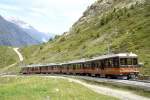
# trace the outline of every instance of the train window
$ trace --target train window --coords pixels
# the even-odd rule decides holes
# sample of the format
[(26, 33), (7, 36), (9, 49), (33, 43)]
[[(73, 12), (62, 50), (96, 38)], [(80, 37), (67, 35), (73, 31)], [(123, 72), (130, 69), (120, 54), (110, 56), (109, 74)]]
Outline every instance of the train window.
[(95, 67), (98, 68), (99, 66), (99, 62), (95, 62)]
[(91, 69), (92, 66), (92, 62), (91, 62), (88, 64)]
[(80, 62), (79, 67), (82, 68), (82, 64)]
[(84, 68), (84, 63), (82, 63), (82, 68)]
[(110, 59), (107, 59), (107, 67), (110, 67)]
[(82, 64), (79, 64), (79, 68), (83, 67), (82, 66)]
[(103, 60), (103, 66), (106, 67), (106, 60)]
[(103, 59), (101, 62), (101, 69), (104, 69), (105, 67), (105, 61)]
[(86, 63), (83, 63), (83, 69), (86, 69), (87, 65), (86, 67)]
[(85, 63), (85, 67), (91, 67), (91, 63), (90, 62), (86, 62), (88, 63)]
[(98, 67), (101, 67), (101, 62), (99, 60)]
[(119, 67), (119, 58), (115, 57), (117, 58), (113, 58), (113, 63), (114, 67)]
[(74, 63), (73, 65), (73, 69), (75, 69), (76, 65)]
[(98, 62), (95, 62), (95, 68), (99, 67), (98, 66)]
[(89, 63), (86, 63), (86, 67), (89, 67), (88, 64)]
[(102, 66), (101, 61), (98, 61), (98, 67), (101, 67)]
[(53, 66), (51, 68), (53, 71)]
[(77, 64), (75, 64), (75, 69), (77, 66)]
[(111, 67), (111, 62), (110, 64), (111, 59), (108, 59), (108, 67)]
[(127, 58), (121, 58), (120, 61), (120, 65), (127, 65)]
[(73, 69), (73, 64), (70, 64), (70, 69)]
[(132, 58), (127, 58), (127, 65), (132, 65)]
[(88, 67), (88, 63), (84, 64), (87, 66), (85, 67)]
[(89, 67), (89, 63), (86, 63), (86, 67)]
[(89, 67), (90, 66), (87, 62), (87, 67)]
[(97, 69), (98, 65), (98, 62), (95, 62), (95, 66)]
[(137, 58), (121, 58), (120, 61), (120, 65), (137, 65)]
[(77, 64), (78, 68), (80, 68), (80, 64)]
[(109, 63), (110, 67), (113, 67), (113, 59), (109, 59)]
[(78, 64), (78, 68), (82, 67), (80, 66), (82, 65)]
[(106, 59), (106, 67), (110, 67), (109, 60), (110, 59)]
[(109, 67), (108, 60), (109, 59), (105, 59), (105, 67)]
[(84, 67), (83, 66), (82, 62), (81, 64), (80, 62), (80, 68)]
[(77, 67), (73, 66), (73, 70), (77, 69), (75, 68)]
[(79, 64), (77, 64), (77, 69), (79, 66)]
[(133, 58), (133, 65), (137, 65), (138, 63), (138, 62), (137, 58)]
[(95, 67), (95, 62), (92, 62), (91, 65), (93, 67)]
[(65, 65), (62, 65), (62, 68), (65, 69)]
[(106, 63), (105, 61), (106, 65), (106, 67), (111, 67), (112, 65), (111, 61), (112, 63), (111, 59), (106, 59)]
[(78, 65), (78, 64), (75, 64), (77, 69)]
[(91, 62), (91, 68), (94, 69), (96, 65), (95, 62)]

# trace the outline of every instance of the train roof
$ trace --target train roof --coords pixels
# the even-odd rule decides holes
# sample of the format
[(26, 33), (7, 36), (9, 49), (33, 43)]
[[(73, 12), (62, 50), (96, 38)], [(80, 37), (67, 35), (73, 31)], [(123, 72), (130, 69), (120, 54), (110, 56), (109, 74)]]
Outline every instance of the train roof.
[(130, 53), (121, 53), (117, 54), (110, 54), (97, 57), (95, 57), (89, 60), (89, 61), (92, 60), (92, 61), (95, 60), (99, 60), (109, 58), (117, 57), (121, 57), (132, 58), (136, 58), (138, 56), (136, 54)]
[(46, 66), (44, 67), (49, 66), (56, 66), (70, 64), (80, 63), (89, 62), (93, 61), (100, 60), (108, 58), (119, 57), (133, 58), (136, 58), (138, 56), (136, 54), (132, 53), (119, 53), (117, 54), (109, 54), (96, 57), (94, 57), (90, 59), (85, 59), (75, 60), (67, 62), (61, 63), (57, 63), (43, 64), (31, 65), (23, 66), (26, 67), (43, 67)]
[(48, 64), (38, 64), (26, 65), (22, 67), (43, 67), (46, 66), (44, 67), (49, 66), (57, 66), (61, 64), (54, 63), (50, 63)]
[(130, 53), (121, 53), (117, 54), (112, 54), (104, 55), (96, 57), (94, 57), (90, 59), (83, 59), (71, 61), (64, 63), (61, 64), (68, 64), (81, 63), (93, 61), (100, 60), (108, 58), (118, 57), (122, 57), (125, 58), (123, 57), (130, 58), (135, 58), (138, 56), (136, 54)]

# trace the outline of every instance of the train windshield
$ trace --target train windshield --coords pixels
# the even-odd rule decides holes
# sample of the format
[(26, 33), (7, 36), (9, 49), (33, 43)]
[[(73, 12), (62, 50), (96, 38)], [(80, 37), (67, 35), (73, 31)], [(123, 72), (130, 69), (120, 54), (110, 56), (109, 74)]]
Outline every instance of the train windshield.
[(138, 65), (138, 61), (137, 58), (120, 58), (120, 65)]

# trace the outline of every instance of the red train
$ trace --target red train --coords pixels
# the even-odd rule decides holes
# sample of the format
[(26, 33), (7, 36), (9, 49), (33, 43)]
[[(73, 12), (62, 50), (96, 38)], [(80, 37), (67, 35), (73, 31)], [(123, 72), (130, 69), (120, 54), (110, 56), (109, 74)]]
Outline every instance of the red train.
[(120, 53), (118, 54), (113, 54), (105, 55), (97, 57), (87, 60), (84, 59), (76, 61), (73, 61), (65, 63), (50, 64), (44, 65), (30, 65), (23, 67), (22, 68), (21, 73), (26, 74), (63, 74), (72, 74), (87, 75), (94, 76), (107, 77), (111, 78), (112, 77), (117, 78), (119, 77), (128, 79), (132, 78), (136, 78), (138, 76), (139, 72), (138, 56), (136, 54), (130, 53)]

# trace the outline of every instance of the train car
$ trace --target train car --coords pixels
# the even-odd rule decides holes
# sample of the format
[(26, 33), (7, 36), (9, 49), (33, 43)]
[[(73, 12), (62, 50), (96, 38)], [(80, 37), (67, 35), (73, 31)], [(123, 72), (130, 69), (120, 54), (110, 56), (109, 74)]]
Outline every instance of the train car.
[(76, 74), (85, 75), (96, 76), (107, 77), (111, 78), (112, 77), (121, 78), (125, 78), (127, 79), (132, 78), (136, 78), (138, 76), (139, 72), (138, 58), (136, 54), (130, 53), (119, 53), (121, 54), (116, 54), (106, 55), (87, 60), (82, 60), (69, 62), (61, 65), (63, 69), (63, 73), (68, 74)]
[(54, 64), (49, 64), (41, 66), (37, 65), (31, 65), (27, 67), (24, 67), (22, 71), (23, 74), (42, 73), (53, 73), (60, 74), (58, 73), (67, 74), (74, 74), (85, 75), (96, 76), (105, 77), (112, 78), (110, 77), (119, 78), (127, 78), (125, 79), (135, 78), (138, 76), (139, 72), (138, 56), (136, 54), (130, 53), (120, 53), (118, 54), (113, 54), (105, 55), (97, 57), (90, 59), (84, 59), (76, 61), (71, 61), (66, 63)]
[(40, 64), (36, 65), (31, 65), (23, 66), (21, 70), (21, 73), (24, 74), (43, 74), (56, 73), (60, 73), (61, 69), (60, 71), (60, 67), (57, 67), (61, 64), (56, 64), (52, 63), (50, 64), (42, 64), (44, 65)]

